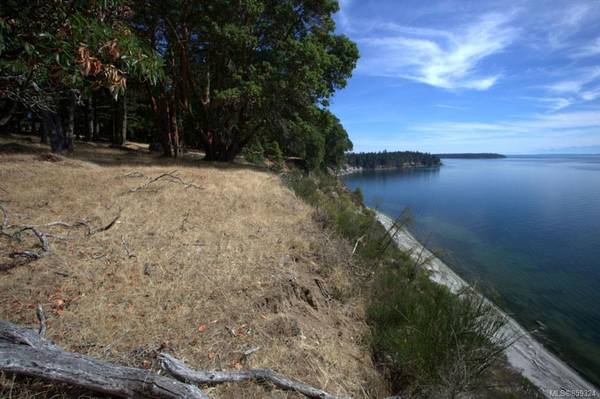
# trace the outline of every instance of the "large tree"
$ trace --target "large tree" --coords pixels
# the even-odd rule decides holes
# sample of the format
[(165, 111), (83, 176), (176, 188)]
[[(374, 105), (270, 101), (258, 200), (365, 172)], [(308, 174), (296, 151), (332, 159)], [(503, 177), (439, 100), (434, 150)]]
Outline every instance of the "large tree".
[[(335, 35), (332, 16), (338, 9), (338, 2), (329, 0), (214, 0), (201, 2), (189, 0), (141, 0), (137, 5), (146, 9), (141, 15), (152, 15), (140, 24), (140, 29), (148, 31), (156, 49), (164, 56), (172, 77), (163, 102), (184, 112), (194, 141), (198, 141), (205, 152), (208, 160), (232, 161), (245, 145), (266, 129), (292, 116), (311, 112), (316, 105), (325, 106), (335, 90), (344, 86), (359, 56), (356, 46), (344, 36)], [(178, 101), (174, 104), (169, 98), (174, 98)]]
[(19, 105), (40, 115), (50, 139), (52, 150), (57, 152), (73, 149), (73, 143), (76, 108), (91, 91), (105, 87), (115, 99), (124, 92), (127, 79), (131, 77), (156, 82), (161, 74), (162, 61), (127, 27), (133, 12), (127, 1), (113, 0), (33, 0), (29, 1), (5, 0), (0, 6), (0, 95), (2, 106), (12, 109)]

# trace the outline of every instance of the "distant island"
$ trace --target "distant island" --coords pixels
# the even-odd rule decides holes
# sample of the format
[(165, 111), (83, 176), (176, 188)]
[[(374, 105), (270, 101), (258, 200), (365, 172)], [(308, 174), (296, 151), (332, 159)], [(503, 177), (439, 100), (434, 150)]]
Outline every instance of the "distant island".
[(349, 173), (362, 170), (391, 169), (395, 169), (419, 167), (432, 167), (441, 165), (441, 161), (439, 157), (433, 154), (410, 151), (399, 151), (391, 152), (384, 151), (380, 152), (347, 153), (347, 166), (345, 172)]
[(445, 154), (435, 154), (438, 158), (445, 159), (495, 159), (506, 158), (506, 156), (501, 154), (493, 153), (447, 153)]

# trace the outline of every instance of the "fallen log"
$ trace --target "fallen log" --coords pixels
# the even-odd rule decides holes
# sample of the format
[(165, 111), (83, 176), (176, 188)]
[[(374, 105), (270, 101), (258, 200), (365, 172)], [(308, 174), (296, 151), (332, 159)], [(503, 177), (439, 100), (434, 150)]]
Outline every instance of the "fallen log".
[(162, 367), (173, 376), (182, 381), (189, 382), (200, 385), (211, 385), (229, 382), (250, 381), (256, 381), (260, 382), (265, 381), (269, 382), (281, 389), (295, 391), (309, 398), (328, 399), (341, 399), (322, 390), (304, 383), (287, 378), (269, 369), (262, 368), (236, 371), (201, 371), (190, 369), (181, 361), (166, 353), (160, 353), (158, 356)]
[(0, 371), (20, 375), (40, 378), (53, 382), (64, 383), (88, 390), (120, 397), (141, 397), (161, 399), (187, 398), (194, 399), (210, 399), (207, 395), (195, 385), (212, 385), (229, 382), (251, 381), (271, 383), (280, 389), (294, 391), (309, 398), (332, 399), (341, 399), (322, 390), (304, 383), (287, 378), (269, 369), (262, 368), (237, 371), (202, 371), (190, 369), (181, 361), (166, 353), (160, 353), (158, 358), (163, 369), (170, 373), (173, 378), (163, 376), (148, 370), (122, 366), (102, 361), (79, 353), (67, 352), (43, 337), (46, 327), (45, 317), (39, 305), (36, 311), (40, 325), (39, 332), (18, 326), (7, 321), (0, 320)]
[(39, 335), (34, 331), (20, 327), (5, 321), (0, 321), (0, 371), (21, 375), (40, 378), (54, 382), (70, 384), (88, 390), (121, 397), (143, 397), (161, 399), (173, 399), (177, 398), (204, 399), (209, 399), (198, 387), (180, 382), (174, 379), (162, 376), (148, 370), (126, 367), (94, 359), (84, 355), (65, 351)]

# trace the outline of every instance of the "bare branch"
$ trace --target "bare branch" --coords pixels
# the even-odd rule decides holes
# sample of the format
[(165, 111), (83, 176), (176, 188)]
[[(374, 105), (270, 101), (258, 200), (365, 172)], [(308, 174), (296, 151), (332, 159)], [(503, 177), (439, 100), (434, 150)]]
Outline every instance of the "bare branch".
[(6, 211), (2, 205), (0, 205), (0, 211), (2, 212), (3, 216), (2, 223), (0, 226), (0, 231), (2, 231), (6, 228), (8, 227), (8, 215)]
[(135, 188), (131, 188), (126, 192), (129, 193), (141, 191), (148, 187), (151, 184), (163, 179), (169, 182), (174, 183), (178, 183), (184, 185), (186, 189), (193, 188), (202, 190), (204, 188), (191, 183), (185, 181), (178, 176), (173, 174), (178, 171), (174, 170), (168, 173), (164, 173), (147, 181), (141, 185)]
[(47, 236), (43, 233), (39, 231), (34, 227), (26, 226), (13, 234), (19, 234), (25, 231), (31, 231), (36, 237), (39, 241), (41, 246), (41, 250), (36, 252), (36, 251), (27, 250), (14, 252), (9, 255), (11, 257), (15, 257), (20, 256), (27, 257), (31, 258), (35, 260), (39, 259), (50, 254), (49, 244)]
[(128, 258), (132, 258), (137, 256), (136, 255), (130, 251), (128, 243), (124, 236), (121, 236), (121, 241)]
[(250, 381), (267, 381), (284, 390), (290, 390), (295, 391), (309, 398), (334, 399), (341, 399), (338, 397), (330, 394), (318, 388), (296, 381), (287, 378), (277, 373), (270, 369), (252, 369), (240, 371), (198, 371), (188, 368), (184, 363), (177, 359), (166, 353), (162, 353), (158, 356), (161, 363), (162, 367), (179, 380), (191, 382), (197, 384), (207, 384), (211, 385), (229, 382)]
[(36, 308), (36, 315), (40, 324), (39, 328), (38, 333), (41, 337), (45, 337), (46, 329), (46, 318), (42, 307), (39, 303)]
[(114, 226), (120, 217), (121, 215), (122, 210), (120, 210), (117, 215), (111, 222), (106, 225), (102, 227), (91, 230), (91, 231), (88, 235), (90, 236), (100, 232), (103, 232), (108, 230)]

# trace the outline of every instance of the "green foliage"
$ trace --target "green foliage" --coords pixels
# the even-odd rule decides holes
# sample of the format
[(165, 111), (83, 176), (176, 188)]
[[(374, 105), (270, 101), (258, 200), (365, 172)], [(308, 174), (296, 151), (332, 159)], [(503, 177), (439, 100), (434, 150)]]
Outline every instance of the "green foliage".
[(264, 162), (264, 157), (265, 151), (260, 142), (261, 141), (254, 141), (252, 144), (246, 147), (242, 150), (242, 154), (245, 160), (251, 163), (259, 165)]
[(508, 345), (508, 337), (500, 338), (499, 334), (505, 322), (498, 312), (480, 296), (471, 290), (455, 295), (445, 287), (432, 282), (423, 268), (393, 244), (391, 233), (408, 223), (408, 216), (404, 215), (396, 221), (395, 228), (388, 231), (376, 220), (374, 212), (363, 206), (361, 191), (349, 192), (334, 176), (323, 173), (313, 173), (310, 177), (295, 173), (288, 177), (288, 183), (297, 195), (318, 209), (322, 220), (332, 229), (356, 246), (356, 260), (366, 270), (372, 271), (375, 277), (369, 285), (371, 300), (367, 310), (371, 334), (369, 338), (375, 356), (391, 377), (395, 390), (405, 392), (411, 397), (455, 397), (475, 390), (490, 377), (488, 372), (501, 358), (503, 348)]
[[(317, 168), (323, 163), (325, 140), (314, 115), (319, 107), (325, 107), (335, 90), (343, 87), (355, 66), (358, 55), (357, 46), (344, 36), (336, 35), (333, 15), (338, 9), (337, 2), (329, 0), (276, 1), (272, 0), (218, 0), (191, 2), (180, 0), (171, 0), (162, 2), (139, 2), (142, 31), (150, 27), (154, 38), (158, 34), (164, 40), (156, 45), (168, 60), (169, 70), (185, 105), (186, 117), (192, 119), (197, 127), (194, 131), (209, 159), (229, 161), (257, 136), (263, 144), (277, 141), (282, 151), (286, 154), (311, 157), (310, 164)], [(279, 136), (290, 135), (292, 143)], [(305, 138), (309, 138), (309, 144), (304, 145)]]
[(357, 204), (363, 204), (364, 200), (363, 192), (362, 191), (360, 187), (357, 187), (352, 193), (354, 201)]
[(469, 290), (457, 296), (444, 287), (430, 281), (424, 273), (416, 273), (408, 267), (398, 269), (389, 268), (378, 273), (373, 291), (373, 300), (368, 310), (368, 321), (373, 328), (372, 343), (375, 352), (382, 360), (388, 369), (396, 378), (395, 383), (400, 387), (427, 395), (453, 397), (458, 394), (471, 391), (479, 386), (486, 377), (485, 373), (502, 355), (502, 344), (492, 343), (492, 337), (497, 336), (505, 322), (495, 309), (480, 296)]
[(272, 161), (274, 165), (277, 170), (281, 170), (283, 168), (284, 160), (283, 154), (277, 142), (273, 141), (265, 145), (264, 149), (264, 153), (267, 158)]
[(7, 0), (2, 2), (0, 16), (0, 90), (4, 97), (22, 104), (31, 109), (41, 108), (46, 109), (52, 108), (62, 93), (71, 90), (82, 92), (92, 87), (108, 87), (115, 96), (124, 90), (127, 77), (142, 79), (155, 83), (161, 76), (162, 61), (128, 28), (128, 18), (131, 12), (126, 1), (96, 2), (74, 2), (62, 0), (54, 0), (43, 2), (28, 2)]

